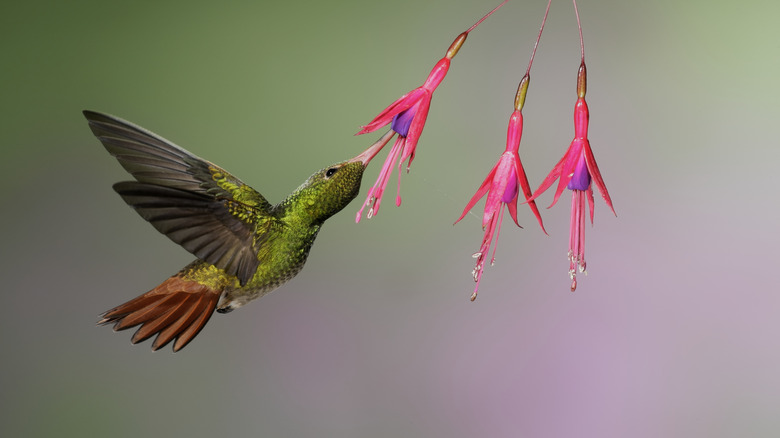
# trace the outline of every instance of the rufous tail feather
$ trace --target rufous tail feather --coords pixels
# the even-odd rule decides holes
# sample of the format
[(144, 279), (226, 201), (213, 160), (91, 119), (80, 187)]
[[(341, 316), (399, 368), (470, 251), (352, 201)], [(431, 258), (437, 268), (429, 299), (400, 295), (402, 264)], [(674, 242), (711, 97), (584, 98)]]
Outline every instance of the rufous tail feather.
[(212, 316), (222, 292), (193, 281), (187, 280), (174, 275), (152, 290), (110, 310), (105, 312), (98, 324), (103, 325), (114, 324), (114, 332), (141, 325), (131, 339), (132, 344), (141, 342), (157, 334), (151, 348), (156, 351), (175, 339), (172, 351), (177, 352), (189, 343), (200, 331)]

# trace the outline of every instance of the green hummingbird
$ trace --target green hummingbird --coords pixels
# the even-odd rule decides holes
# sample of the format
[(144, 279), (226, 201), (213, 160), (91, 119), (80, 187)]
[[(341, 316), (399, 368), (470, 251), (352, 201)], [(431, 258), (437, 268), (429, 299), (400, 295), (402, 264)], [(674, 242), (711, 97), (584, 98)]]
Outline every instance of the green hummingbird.
[(324, 222), (345, 207), (357, 196), (365, 168), (393, 135), (392, 129), (365, 151), (352, 159), (331, 165), (316, 172), (280, 203), (272, 205), (258, 192), (218, 166), (200, 158), (156, 134), (116, 117), (91, 111), (83, 111), (92, 132), (135, 180), (116, 183), (113, 187), (123, 200), (159, 231), (198, 258), (150, 291), (103, 313), (99, 325), (114, 324), (113, 329), (119, 331), (140, 325), (131, 340), (135, 344), (157, 335), (151, 347), (156, 351), (174, 340), (173, 351), (181, 350), (199, 333), (214, 312), (227, 313), (278, 288), (301, 271), (314, 241)]

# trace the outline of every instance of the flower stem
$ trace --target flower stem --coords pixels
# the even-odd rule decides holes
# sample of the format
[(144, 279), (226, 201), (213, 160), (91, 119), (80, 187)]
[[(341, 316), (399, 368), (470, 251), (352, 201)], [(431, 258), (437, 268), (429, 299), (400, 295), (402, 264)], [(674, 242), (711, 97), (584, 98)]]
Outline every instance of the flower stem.
[(584, 43), (582, 30), (580, 18), (577, 5), (575, 0), (573, 2), (578, 28), (580, 41), (581, 55), (581, 64), (578, 72), (577, 89), (577, 94), (579, 98), (584, 98), (586, 93), (586, 68), (584, 58)]
[(497, 10), (509, 1), (505, 0), (485, 15), (468, 29), (457, 36), (448, 49), (445, 56), (446, 58), (451, 59), (456, 55), (464, 43), (469, 33)]
[(535, 55), (546, 21), (551, 3), (551, 0), (548, 0), (548, 4), (546, 8), (542, 23), (530, 57), (526, 72), (519, 84), (515, 99), (515, 111), (522, 111), (530, 79), (530, 71)]
[[(530, 71), (535, 55), (542, 33), (545, 25), (551, 3), (551, 0), (548, 0), (548, 4), (545, 12), (538, 36), (533, 48), (526, 72), (526, 75), (529, 75)], [(576, 8), (576, 2), (575, 5)]]
[(581, 61), (583, 65), (584, 63), (584, 46), (582, 30), (580, 18), (577, 5), (575, 0), (573, 0), (573, 3), (578, 26), (580, 40), (581, 52)]
[(467, 30), (464, 32), (468, 34), (470, 32), (496, 11), (508, 2), (508, 0), (504, 0), (504, 1), (489, 12), (479, 20)]

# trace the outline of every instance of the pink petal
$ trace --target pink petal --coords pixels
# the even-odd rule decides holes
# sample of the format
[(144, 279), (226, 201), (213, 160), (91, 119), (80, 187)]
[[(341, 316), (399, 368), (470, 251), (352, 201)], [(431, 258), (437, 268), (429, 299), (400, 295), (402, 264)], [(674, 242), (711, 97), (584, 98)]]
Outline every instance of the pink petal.
[(537, 198), (552, 185), (555, 180), (559, 177), (560, 171), (563, 165), (564, 160), (566, 157), (565, 154), (553, 168), (537, 189), (533, 193), (531, 197), (527, 198), (527, 202), (533, 201)]
[(543, 221), (535, 201), (528, 199), (532, 196), (529, 183), (521, 161), (518, 155), (514, 163), (515, 167), (515, 171), (521, 188), (527, 203), (536, 217), (539, 224), (545, 234), (547, 234), (546, 230), (543, 224)]
[(407, 164), (407, 171), (414, 158), (417, 144), (426, 122), (430, 106), (432, 95), (428, 93), (422, 97), (419, 103), (419, 106), (410, 126), (407, 138), (406, 147), (400, 161), (403, 162), (408, 159)]
[(492, 169), (484, 180), (479, 188), (468, 203), (460, 217), (455, 221), (453, 225), (457, 223), (464, 218), (467, 213), (472, 209), (478, 200), (482, 198), (489, 189), (495, 172), (496, 170), (496, 166)]
[(594, 156), (588, 141), (586, 139), (584, 147), (584, 151), (588, 170), (591, 175), (594, 184), (597, 187), (603, 198), (614, 214), (616, 215), (612, 202), (598, 167)]
[(516, 172), (513, 165), (512, 169), (512, 173), (509, 177), (501, 199), (502, 203), (508, 203), (513, 201), (517, 199), (518, 193), (518, 185), (519, 187), (518, 178)]
[(513, 160), (513, 156), (512, 152), (504, 152), (500, 158), (498, 163), (495, 168), (491, 185), (485, 204), (483, 219), (483, 228), (492, 215), (496, 212), (500, 210), (503, 198), (510, 180), (516, 178)]
[(506, 203), (507, 208), (509, 211), (510, 215), (515, 223), (518, 227), (522, 228), (523, 227), (519, 225), (517, 218), (517, 198), (515, 198), (515, 199), (508, 203)]
[(366, 125), (362, 127), (360, 131), (354, 135), (359, 135), (372, 132), (390, 123), (395, 115), (409, 108), (419, 101), (419, 100), (428, 91), (421, 87), (419, 87), (402, 96), (387, 107), (381, 112), (370, 122)]
[(571, 143), (569, 148), (562, 161), (562, 165), (560, 169), (559, 180), (554, 197), (553, 201), (548, 208), (552, 207), (556, 203), (571, 179), (572, 176), (581, 152), (582, 144), (581, 139), (575, 138)]

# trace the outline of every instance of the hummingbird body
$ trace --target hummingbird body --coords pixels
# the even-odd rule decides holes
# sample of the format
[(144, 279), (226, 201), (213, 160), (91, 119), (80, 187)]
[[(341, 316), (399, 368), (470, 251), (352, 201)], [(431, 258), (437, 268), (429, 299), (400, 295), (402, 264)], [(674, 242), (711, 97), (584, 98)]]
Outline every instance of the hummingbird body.
[(288, 281), (301, 271), (322, 224), (357, 196), (365, 167), (390, 138), (388, 134), (357, 157), (322, 169), (311, 176), (294, 192), (277, 205), (271, 205), (262, 195), (221, 168), (190, 153), (159, 136), (121, 119), (90, 111), (83, 111), (92, 131), (105, 147), (136, 180), (116, 183), (114, 188), (126, 202), (159, 231), (195, 255), (197, 259), (150, 291), (103, 314), (98, 324), (113, 324), (116, 331), (141, 325), (132, 338), (133, 344), (157, 335), (152, 347), (155, 351), (175, 339), (173, 350), (178, 351), (193, 339), (208, 321), (215, 310), (224, 314), (270, 292)]

